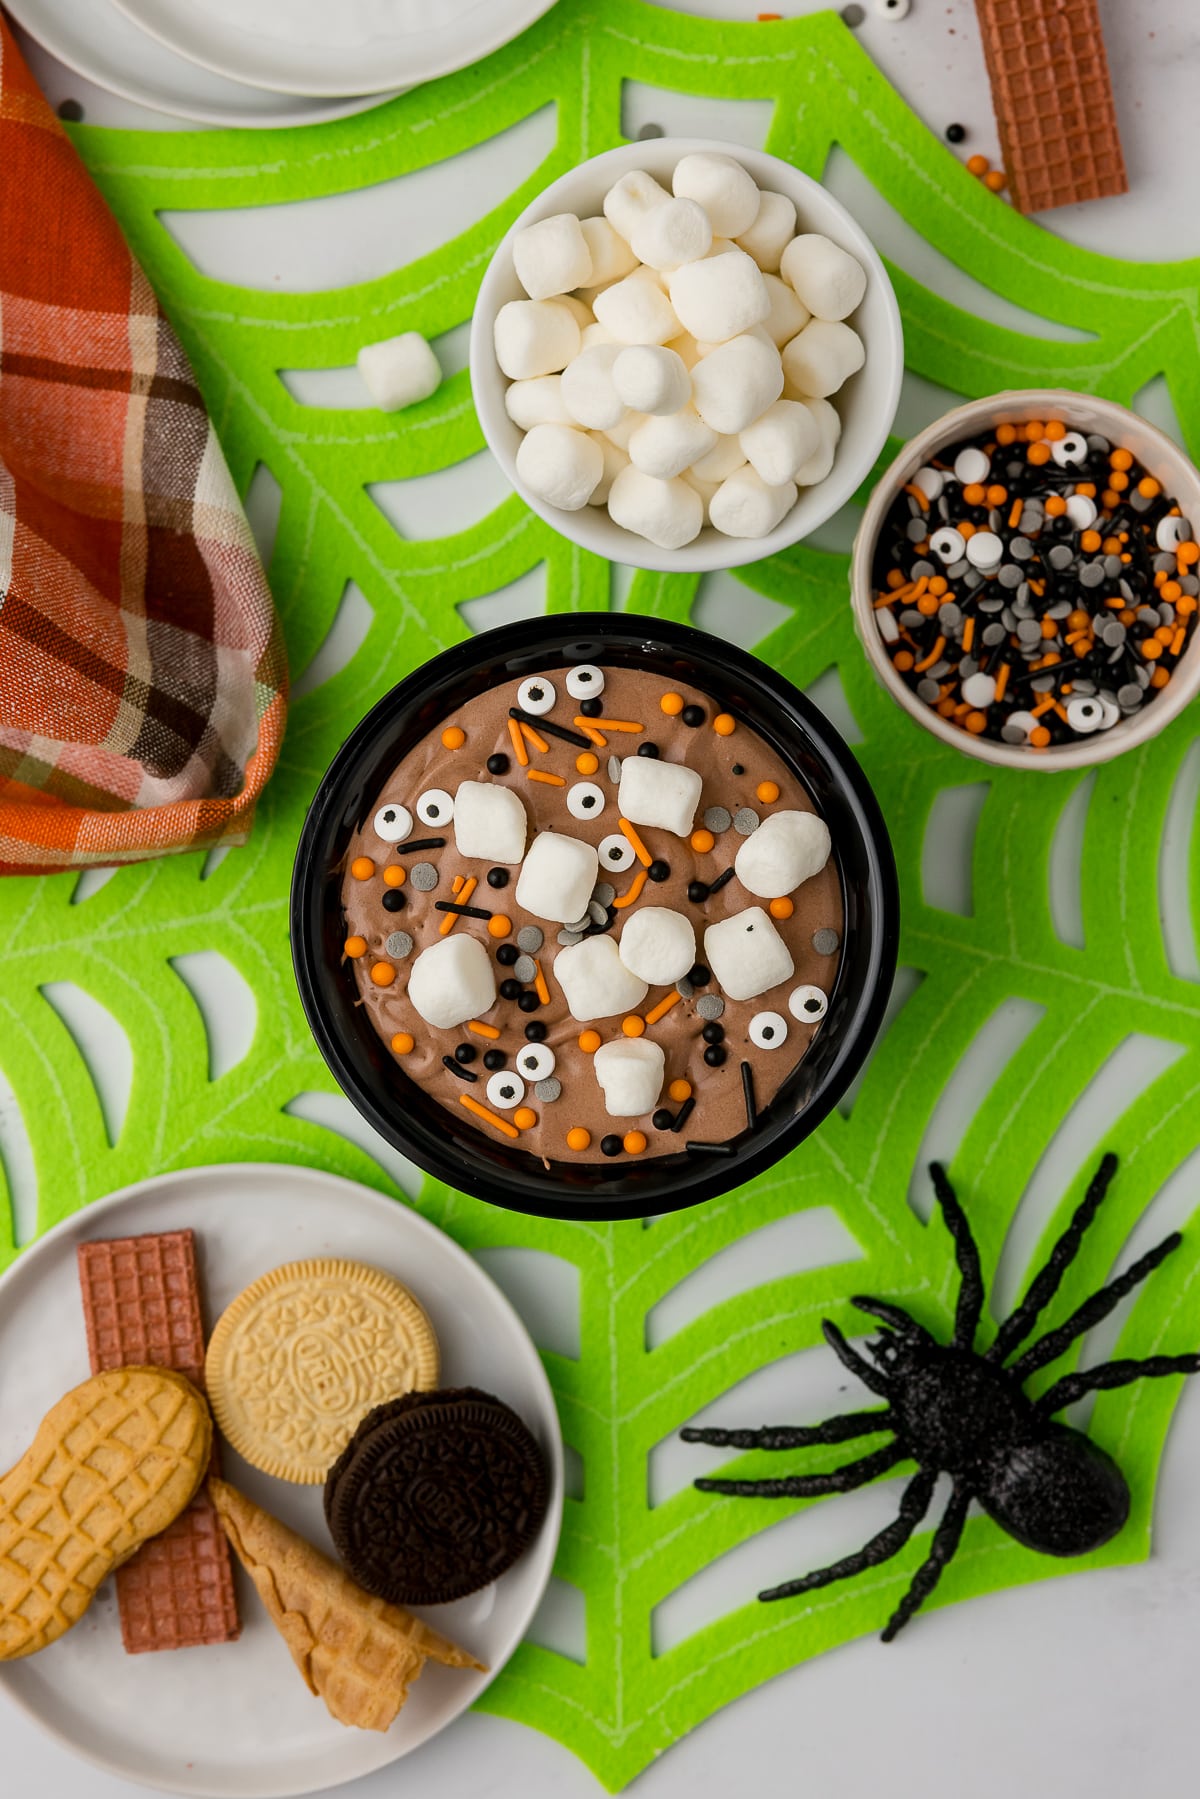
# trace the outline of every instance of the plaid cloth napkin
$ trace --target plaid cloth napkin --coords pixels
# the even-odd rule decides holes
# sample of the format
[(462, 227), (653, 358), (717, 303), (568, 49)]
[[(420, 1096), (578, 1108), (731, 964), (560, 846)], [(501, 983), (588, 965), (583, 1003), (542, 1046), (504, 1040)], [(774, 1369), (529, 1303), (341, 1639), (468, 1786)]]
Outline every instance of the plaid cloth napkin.
[(134, 860), (246, 838), (256, 798), (274, 764), (284, 728), (287, 675), (282, 639), (261, 564), (187, 359), (117, 226), (35, 83), (0, 17), (0, 872), (36, 872)]

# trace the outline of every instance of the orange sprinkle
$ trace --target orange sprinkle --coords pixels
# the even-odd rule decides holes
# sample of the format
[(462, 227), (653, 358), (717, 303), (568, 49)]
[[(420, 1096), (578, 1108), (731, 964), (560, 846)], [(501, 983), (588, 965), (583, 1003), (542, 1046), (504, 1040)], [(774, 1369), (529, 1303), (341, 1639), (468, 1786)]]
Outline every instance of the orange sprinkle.
[(627, 1037), (636, 1038), (644, 1034), (646, 1027), (646, 1020), (638, 1014), (631, 1014), (622, 1021), (622, 1031)]
[(1056, 703), (1052, 695), (1046, 695), (1032, 709), (1033, 716), (1039, 717), (1048, 711), (1054, 708)]
[(968, 653), (972, 650), (975, 630), (975, 619), (973, 615), (967, 618), (964, 625), (962, 648), (963, 653)]
[(635, 903), (642, 891), (648, 879), (645, 868), (638, 868), (631, 885), (625, 894), (614, 899), (611, 903), (615, 909), (624, 909)]
[(1030, 443), (1027, 452), (1027, 459), (1030, 464), (1036, 466), (1042, 466), (1049, 462), (1052, 455), (1048, 445), (1040, 441)]
[(1198, 603), (1195, 597), (1185, 594), (1176, 604), (1177, 613), (1181, 615), (1189, 615), (1197, 609)]
[(939, 635), (932, 649), (922, 661), (911, 664), (914, 672), (923, 672), (926, 668), (931, 667), (939, 660), (945, 647), (945, 635)]
[(997, 443), (1003, 446), (1008, 446), (1016, 442), (1017, 432), (1015, 426), (1006, 422), (997, 428), (996, 435)]
[(1001, 701), (1007, 688), (1010, 672), (1009, 664), (1001, 664), (996, 674), (995, 702)]
[(1144, 641), (1140, 646), (1140, 652), (1145, 660), (1154, 660), (1162, 655), (1163, 646), (1156, 637)]
[(634, 850), (636, 856), (645, 869), (649, 867), (653, 859), (632, 824), (621, 816), (618, 820), (619, 829)]
[(1174, 603), (1180, 598), (1183, 590), (1178, 582), (1173, 580), (1166, 580), (1160, 590), (1162, 599)]
[(516, 760), (521, 767), (527, 768), (529, 764), (529, 757), (525, 740), (519, 727), (518, 720), (508, 719), (508, 728)]
[(460, 875), (456, 875), (452, 882), (452, 891), (453, 895), (457, 896), (461, 890), (464, 883), (464, 877)]
[(519, 721), (521, 731), (526, 740), (542, 753), (548, 753), (549, 745), (545, 737), (527, 722)]
[(386, 886), (394, 888), (402, 887), (406, 879), (406, 870), (402, 865), (394, 864), (384, 868), (383, 879)]
[(988, 507), (997, 508), (1003, 505), (1008, 496), (1006, 488), (1000, 484), (992, 484), (987, 487), (985, 496)]
[(468, 1095), (462, 1093), (459, 1097), (459, 1102), (476, 1116), (491, 1124), (507, 1137), (516, 1141), (520, 1134), (517, 1128), (507, 1120), (499, 1116)]
[(1061, 494), (1054, 494), (1047, 497), (1044, 507), (1046, 515), (1052, 517), (1060, 517), (1066, 513), (1067, 505), (1066, 500)]
[(669, 1012), (682, 997), (677, 991), (673, 991), (660, 1001), (646, 1014), (645, 1022), (648, 1026), (656, 1023)]
[(465, 733), (459, 726), (451, 726), (442, 731), (441, 738), (442, 745), (449, 750), (456, 750), (462, 747), (466, 740)]
[(940, 597), (945, 595), (948, 589), (948, 583), (945, 577), (939, 575), (928, 578), (928, 592)]
[(585, 751), (578, 755), (575, 762), (576, 771), (583, 775), (590, 775), (596, 773), (599, 767), (599, 759), (590, 751)]
[(1158, 689), (1166, 686), (1170, 679), (1170, 672), (1161, 664), (1152, 672), (1150, 687)]
[(566, 785), (565, 777), (546, 771), (530, 768), (527, 772), (527, 779), (538, 783), (562, 787)]
[(471, 1032), (492, 1041), (498, 1040), (501, 1034), (500, 1030), (495, 1026), (479, 1021), (473, 1020), (468, 1023), (466, 1028)]
[(1176, 630), (1171, 642), (1170, 649), (1172, 656), (1178, 657), (1183, 647), (1186, 637), (1186, 633), (1185, 628), (1181, 627)]
[(732, 735), (736, 728), (736, 721), (733, 716), (727, 713), (720, 713), (713, 719), (713, 728), (717, 735), (724, 737)]
[(577, 719), (575, 722), (589, 741), (598, 748), (607, 748), (607, 740), (600, 731), (593, 728), (588, 720)]
[(1008, 183), (1002, 170), (990, 170), (983, 177), (983, 184), (993, 193), (1000, 193)]
[(1102, 540), (1099, 533), (1094, 530), (1088, 529), (1083, 532), (1080, 539), (1081, 547), (1085, 552), (1092, 553), (1100, 549)]
[(414, 1040), (411, 1034), (404, 1032), (399, 1032), (392, 1036), (390, 1046), (393, 1052), (398, 1055), (404, 1055), (410, 1053), (414, 1046)]
[(1170, 625), (1164, 624), (1158, 628), (1154, 634), (1161, 643), (1168, 646), (1172, 641), (1175, 634), (1174, 628)]
[(512, 931), (512, 920), (504, 914), (496, 914), (487, 923), (488, 935), (498, 939), (506, 938)]
[(987, 721), (986, 715), (979, 711), (969, 711), (965, 720), (965, 729), (972, 734), (980, 734), (986, 729)]
[(373, 860), (363, 855), (354, 859), (350, 866), (350, 872), (353, 878), (360, 881), (365, 881), (371, 878), (375, 871), (375, 864)]
[(1146, 476), (1138, 482), (1137, 491), (1142, 497), (1149, 498), (1156, 497), (1161, 490), (1160, 483), (1151, 476)]
[(1074, 489), (1075, 493), (1083, 495), (1086, 497), (1095, 498), (1097, 491), (1095, 484), (1090, 482), (1082, 482), (1076, 484)]
[(1051, 733), (1045, 726), (1038, 726), (1030, 733), (1029, 742), (1034, 748), (1045, 748), (1051, 741)]
[(513, 1114), (513, 1122), (519, 1131), (529, 1130), (535, 1127), (538, 1121), (538, 1115), (529, 1107), (523, 1106), (516, 1109)]
[(712, 832), (704, 827), (693, 832), (690, 838), (690, 846), (698, 853), (707, 853), (713, 849), (715, 842), (715, 838)]
[(1044, 426), (1040, 421), (1030, 420), (1022, 428), (1022, 434), (1025, 440), (1031, 444), (1042, 439), (1044, 435)]
[(395, 981), (396, 970), (392, 965), (384, 962), (377, 962), (371, 967), (370, 976), (373, 983), (381, 988), (390, 985)]
[(957, 525), (961, 535), (966, 539), (971, 537), (975, 532), (977, 528), (973, 522), (968, 520), (960, 520)]
[(773, 781), (766, 780), (756, 785), (756, 796), (759, 801), (765, 804), (771, 804), (778, 800), (780, 793), (779, 785)]
[(624, 1137), (623, 1142), (624, 1149), (628, 1154), (634, 1155), (642, 1153), (647, 1148), (647, 1139), (642, 1132), (636, 1130), (628, 1132)]
[(1066, 429), (1064, 421), (1053, 419), (1046, 423), (1043, 434), (1046, 439), (1052, 442), (1061, 440), (1066, 435)]
[(1109, 458), (1111, 468), (1121, 471), (1126, 471), (1132, 467), (1133, 459), (1132, 453), (1124, 449), (1116, 449), (1111, 454)]
[(590, 724), (597, 730), (605, 730), (626, 733), (640, 733), (646, 728), (642, 723), (604, 718), (598, 718), (591, 720), (577, 717), (574, 722), (579, 726)]
[(1176, 546), (1177, 561), (1185, 568), (1200, 560), (1200, 543), (1188, 538)]
[(548, 1005), (550, 1000), (549, 990), (539, 962), (535, 958), (535, 990), (542, 1005)]
[(1016, 529), (1019, 523), (1023, 510), (1023, 501), (1019, 496), (1014, 502), (1009, 514), (1008, 523), (1010, 529)]
[[(464, 883), (458, 894), (458, 903), (465, 905), (467, 904), (478, 883), (476, 877), (470, 877)], [(446, 936), (453, 930), (458, 921), (459, 914), (452, 912), (447, 912), (439, 928), (439, 935)]]
[(907, 650), (901, 650), (893, 657), (893, 667), (900, 672), (908, 672), (914, 668), (914, 658), (911, 652)]
[(581, 1033), (578, 1039), (578, 1045), (585, 1054), (593, 1054), (601, 1045), (602, 1040), (600, 1034), (592, 1028)]
[(366, 953), (368, 945), (365, 939), (357, 935), (351, 935), (344, 942), (344, 954), (351, 959), (357, 959)]
[(906, 483), (903, 490), (917, 500), (922, 510), (928, 511), (929, 501), (923, 490), (914, 483)]
[(1121, 493), (1129, 486), (1129, 478), (1125, 473), (1117, 471), (1110, 474), (1108, 485), (1111, 490)]
[(662, 695), (659, 702), (661, 710), (668, 716), (677, 716), (683, 711), (685, 702), (682, 696), (672, 691)]
[(932, 617), (939, 611), (941, 603), (938, 596), (928, 593), (921, 596), (916, 604), (916, 608), (923, 616)]
[(578, 1152), (586, 1151), (591, 1145), (591, 1133), (584, 1127), (577, 1126), (571, 1128), (566, 1135), (567, 1146), (572, 1150)]
[(905, 585), (904, 577), (899, 569), (894, 568), (887, 573), (886, 582), (889, 588), (896, 589)]
[(969, 483), (962, 489), (962, 498), (968, 505), (977, 506), (984, 504), (986, 491), (983, 485), (979, 483)]
[(980, 177), (987, 173), (990, 167), (988, 159), (981, 154), (976, 153), (967, 159), (966, 167), (971, 174)]
[(1105, 489), (1101, 496), (1101, 502), (1105, 509), (1112, 511), (1120, 504), (1120, 495), (1111, 489)]
[(669, 1084), (668, 1091), (669, 1096), (675, 1103), (682, 1103), (691, 1097), (693, 1089), (690, 1083), (685, 1079), (676, 1079)]
[(1056, 621), (1049, 618), (1044, 618), (1041, 622), (1041, 632), (1043, 639), (1048, 640), (1054, 639), (1058, 633), (1058, 629)]
[(770, 915), (777, 920), (784, 920), (792, 916), (794, 911), (794, 904), (790, 897), (780, 896), (770, 901), (769, 906)]

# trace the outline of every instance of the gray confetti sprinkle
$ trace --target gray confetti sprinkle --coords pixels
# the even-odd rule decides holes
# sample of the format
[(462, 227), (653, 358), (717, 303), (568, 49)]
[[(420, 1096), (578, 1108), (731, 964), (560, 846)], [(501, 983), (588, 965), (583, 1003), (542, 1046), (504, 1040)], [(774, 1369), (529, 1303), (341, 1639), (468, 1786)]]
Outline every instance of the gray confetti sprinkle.
[(906, 529), (906, 536), (910, 542), (919, 542), (927, 536), (927, 529), (923, 516), (918, 516), (910, 521)]
[(1173, 553), (1162, 552), (1155, 555), (1153, 559), (1153, 566), (1154, 572), (1173, 572), (1176, 567), (1176, 558)]
[(717, 995), (705, 994), (696, 1003), (696, 1014), (707, 1021), (715, 1021), (721, 1017), (725, 1009), (725, 1000)]
[(1131, 709), (1138, 706), (1141, 701), (1141, 688), (1135, 683), (1127, 683), (1118, 689), (1116, 698), (1119, 705), (1124, 709)]
[(925, 624), (925, 616), (916, 609), (911, 608), (903, 611), (900, 616), (900, 624), (907, 630), (919, 629)]
[(608, 776), (611, 782), (619, 783), (621, 776), (621, 759), (613, 754), (608, 760), (607, 767)]
[(756, 812), (747, 806), (738, 810), (732, 821), (735, 832), (744, 837), (751, 835), (759, 826), (760, 821)]
[(964, 558), (961, 559), (944, 570), (949, 579), (959, 579), (966, 575), (972, 565)]
[(1101, 634), (1103, 643), (1110, 649), (1117, 648), (1124, 643), (1126, 636), (1126, 628), (1119, 620), (1113, 619), (1105, 625)]
[(397, 959), (404, 959), (412, 953), (413, 947), (413, 938), (409, 933), (402, 931), (390, 933), (385, 942), (385, 950), (388, 955)]
[[(616, 894), (615, 886), (607, 882), (597, 882), (594, 888), (592, 897), (602, 906), (606, 908), (611, 904)], [(520, 936), (517, 941), (520, 943)]]
[(1095, 683), (1087, 680), (1077, 679), (1073, 682), (1074, 692), (1081, 695), (1090, 696), (1096, 694), (1096, 687)]
[(1019, 724), (1006, 723), (1001, 728), (1001, 737), (1004, 742), (1013, 745), (1023, 745), (1026, 741), (1026, 732)]
[(1160, 604), (1158, 609), (1160, 621), (1164, 625), (1174, 625), (1176, 621), (1175, 609), (1171, 603), (1165, 601)]
[(685, 976), (675, 982), (675, 987), (681, 998), (685, 1000), (693, 997), (695, 990), (693, 983)]
[(539, 927), (532, 925), (526, 925), (519, 930), (516, 937), (516, 942), (518, 949), (531, 956), (536, 956), (544, 944), (544, 934)]
[(982, 633), (982, 642), (985, 647), (994, 647), (1004, 641), (1006, 634), (1004, 626), (998, 623), (993, 623), (986, 626)]
[(1098, 586), (1104, 582), (1105, 578), (1103, 563), (1098, 560), (1084, 563), (1079, 572), (1078, 578), (1082, 586), (1090, 589)]
[(1054, 691), (1056, 683), (1053, 676), (1035, 678), (1031, 683), (1032, 690), (1037, 693), (1044, 694)]
[(1072, 602), (1067, 599), (1053, 603), (1047, 610), (1047, 616), (1056, 621), (1063, 619), (1069, 616), (1073, 608)]
[(940, 698), (941, 690), (938, 682), (926, 677), (921, 679), (917, 686), (916, 692), (919, 699), (926, 703), (932, 704)]
[(729, 829), (732, 822), (732, 815), (729, 810), (721, 806), (714, 806), (707, 808), (703, 816), (704, 826), (717, 835)]
[(607, 907), (594, 899), (589, 904), (589, 914), (592, 921), (599, 926), (605, 926), (608, 921)]
[(512, 966), (512, 977), (523, 983), (532, 983), (536, 978), (537, 969), (534, 960), (529, 955), (520, 955)]
[[(1034, 546), (1027, 537), (1021, 536), (1013, 539), (1009, 547), (1009, 553), (1017, 561), (1028, 561), (1034, 553)], [(1068, 551), (1068, 561), (1071, 555)]]
[(1022, 584), (1023, 578), (1019, 565), (1015, 563), (1008, 563), (1001, 566), (997, 578), (1000, 585), (1007, 589), (1016, 589)]
[(983, 585), (986, 577), (980, 570), (970, 567), (962, 578), (968, 590), (974, 591)]
[(821, 928), (814, 933), (812, 939), (812, 947), (817, 954), (824, 955), (833, 955), (839, 947), (839, 936), (837, 931), (830, 928)]
[(993, 614), (1000, 613), (1004, 607), (1004, 599), (990, 596), (979, 601), (979, 611), (984, 614)]
[(1097, 433), (1087, 434), (1086, 440), (1089, 450), (1106, 455), (1112, 448), (1110, 441), (1104, 435)]
[[(1069, 567), (1074, 559), (1074, 553), (1068, 545), (1061, 544), (1051, 547), (1048, 553), (1047, 560), (1050, 567), (1058, 571), (1063, 571)], [(1013, 554), (1017, 553), (1014, 545)]]
[(561, 1081), (554, 1077), (548, 1077), (537, 1082), (534, 1089), (535, 1094), (538, 1100), (544, 1103), (551, 1103), (558, 1100), (562, 1091)]
[(564, 946), (573, 946), (582, 940), (582, 933), (563, 928), (557, 935), (557, 942)]
[(1152, 497), (1143, 496), (1136, 488), (1128, 497), (1128, 502), (1134, 512), (1141, 513), (1147, 511), (1153, 503)]
[(1041, 627), (1037, 620), (1020, 620), (1017, 627), (1017, 636), (1022, 643), (1031, 644), (1041, 641), (1042, 636)]
[(936, 572), (935, 565), (922, 557), (911, 564), (910, 574), (913, 579), (918, 579), (922, 577), (932, 577)]
[(577, 935), (583, 935), (589, 928), (592, 922), (590, 914), (586, 913), (578, 919), (569, 923), (566, 928)]
[(1124, 566), (1120, 556), (1116, 554), (1110, 554), (1105, 557), (1104, 561), (1105, 573), (1111, 580), (1122, 576)]
[(966, 655), (961, 658), (959, 665), (959, 670), (962, 678), (967, 678), (978, 671), (979, 664), (976, 658), (970, 655)]
[(955, 602), (945, 602), (940, 606), (938, 614), (939, 622), (941, 626), (952, 629), (962, 621), (962, 610)]
[(422, 861), (416, 864), (409, 870), (409, 878), (413, 887), (419, 891), (424, 892), (432, 891), (438, 884), (438, 870), (432, 863)]

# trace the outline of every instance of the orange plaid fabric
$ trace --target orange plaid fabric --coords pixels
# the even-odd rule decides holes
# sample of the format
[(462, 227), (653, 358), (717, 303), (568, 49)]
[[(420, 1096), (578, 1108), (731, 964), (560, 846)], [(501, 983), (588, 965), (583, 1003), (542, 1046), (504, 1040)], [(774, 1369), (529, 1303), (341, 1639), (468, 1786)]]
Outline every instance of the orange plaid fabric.
[(0, 17), (0, 872), (36, 872), (133, 860), (246, 839), (256, 798), (274, 764), (284, 729), (287, 676), (281, 634), (250, 532), (187, 359), (122, 235), (25, 65)]

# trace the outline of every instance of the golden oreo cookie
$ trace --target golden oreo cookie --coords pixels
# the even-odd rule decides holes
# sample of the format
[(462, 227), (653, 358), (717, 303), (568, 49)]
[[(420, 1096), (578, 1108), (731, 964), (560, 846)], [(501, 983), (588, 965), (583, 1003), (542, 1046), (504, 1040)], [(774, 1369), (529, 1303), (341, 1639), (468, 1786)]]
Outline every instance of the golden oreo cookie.
[(261, 1471), (298, 1484), (320, 1484), (368, 1409), (407, 1392), (437, 1387), (439, 1348), (429, 1317), (405, 1287), (385, 1272), (353, 1261), (328, 1259), (289, 1263), (255, 1280), (226, 1310), (213, 1332), (205, 1361), (209, 1401), (221, 1432), (237, 1452)]

